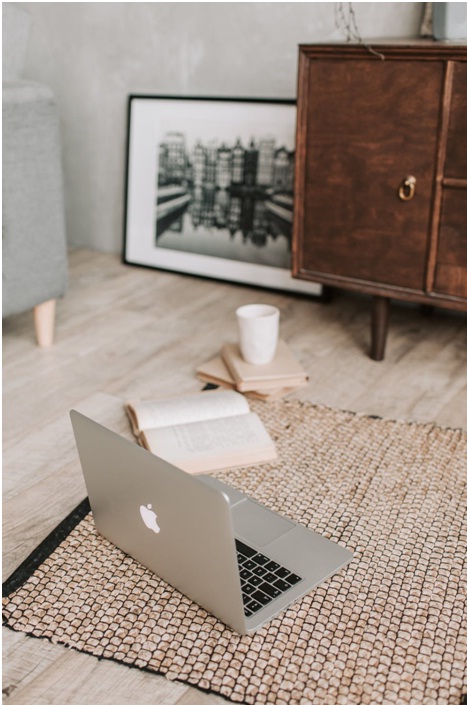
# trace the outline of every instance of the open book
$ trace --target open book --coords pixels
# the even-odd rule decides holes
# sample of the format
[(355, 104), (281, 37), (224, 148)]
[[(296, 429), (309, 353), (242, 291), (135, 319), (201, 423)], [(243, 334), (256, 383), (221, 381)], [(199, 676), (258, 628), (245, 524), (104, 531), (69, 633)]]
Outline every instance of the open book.
[(232, 390), (214, 390), (150, 401), (126, 402), (125, 407), (138, 442), (149, 451), (188, 472), (194, 473), (270, 461), (277, 458), (274, 444), (257, 414), (251, 411), (244, 396)]

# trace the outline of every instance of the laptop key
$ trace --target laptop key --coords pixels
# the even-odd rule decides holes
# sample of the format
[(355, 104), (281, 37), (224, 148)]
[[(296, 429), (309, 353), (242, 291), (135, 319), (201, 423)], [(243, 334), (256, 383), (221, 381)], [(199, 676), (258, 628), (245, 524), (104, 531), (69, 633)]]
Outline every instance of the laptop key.
[(265, 605), (269, 603), (273, 598), (269, 595), (266, 594), (259, 590), (257, 590), (252, 594), (252, 598), (263, 605)]
[(273, 585), (266, 583), (263, 582), (261, 585), (261, 590), (267, 594), (273, 599), (277, 597), (281, 594), (281, 592), (278, 588)]
[(252, 558), (253, 561), (258, 564), (263, 566), (267, 563), (268, 563), (270, 559), (266, 556), (262, 554), (259, 553)]
[(287, 580), (291, 573), (290, 571), (283, 567), (280, 567), (276, 572), (277, 577), (282, 579)]
[(263, 580), (268, 583), (272, 584), (278, 579), (276, 574), (268, 571), (263, 576)]
[(275, 581), (274, 586), (282, 592), (284, 592), (290, 589), (291, 585), (283, 580), (280, 579)]
[(252, 611), (253, 613), (257, 611), (263, 607), (264, 606), (260, 603), (254, 600), (248, 604), (248, 609)]
[(245, 560), (247, 561), (243, 563), (242, 567), (248, 570), (253, 571), (254, 568), (256, 568), (256, 564), (251, 560)]
[(293, 573), (291, 573), (286, 579), (286, 580), (289, 584), (294, 585), (301, 581), (302, 579), (301, 577)]
[(269, 561), (265, 566), (268, 571), (274, 572), (280, 568), (281, 566), (277, 563), (274, 561)]
[(262, 580), (259, 576), (253, 575), (249, 578), (249, 581), (252, 585), (257, 586), (264, 581), (262, 581)]
[(249, 558), (253, 556), (258, 552), (246, 545), (237, 539), (236, 540), (236, 545), (237, 551), (246, 556)]
[(263, 577), (267, 572), (265, 568), (261, 566), (257, 566), (252, 569), (253, 574)]
[(252, 578), (252, 573), (248, 570), (244, 568), (240, 571), (240, 577), (242, 580), (246, 580), (250, 579), (251, 576)]
[(256, 589), (255, 586), (252, 585), (248, 583), (247, 583), (242, 586), (242, 592), (247, 595), (251, 595)]

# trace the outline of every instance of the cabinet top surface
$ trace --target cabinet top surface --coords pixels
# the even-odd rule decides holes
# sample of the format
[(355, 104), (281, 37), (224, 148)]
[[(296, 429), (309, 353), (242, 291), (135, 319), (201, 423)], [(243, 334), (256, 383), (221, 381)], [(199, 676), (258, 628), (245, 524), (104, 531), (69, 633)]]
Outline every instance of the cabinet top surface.
[(449, 58), (467, 59), (467, 43), (442, 41), (426, 39), (406, 39), (397, 40), (368, 40), (364, 43), (333, 42), (329, 43), (303, 44), (298, 45), (300, 53), (310, 56), (326, 56), (330, 58), (337, 58), (344, 55), (348, 57), (381, 59), (380, 55), (393, 57), (402, 56), (412, 56), (432, 58), (442, 56)]

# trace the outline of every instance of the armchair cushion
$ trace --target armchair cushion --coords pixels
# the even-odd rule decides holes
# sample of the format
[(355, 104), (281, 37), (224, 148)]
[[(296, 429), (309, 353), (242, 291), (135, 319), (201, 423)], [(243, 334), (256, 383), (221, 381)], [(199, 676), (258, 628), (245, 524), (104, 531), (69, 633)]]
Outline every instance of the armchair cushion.
[(27, 81), (5, 81), (3, 87), (3, 316), (21, 312), (47, 300), (59, 297), (65, 293), (67, 277), (67, 263), (60, 150), (57, 109), (52, 93), (47, 87)]

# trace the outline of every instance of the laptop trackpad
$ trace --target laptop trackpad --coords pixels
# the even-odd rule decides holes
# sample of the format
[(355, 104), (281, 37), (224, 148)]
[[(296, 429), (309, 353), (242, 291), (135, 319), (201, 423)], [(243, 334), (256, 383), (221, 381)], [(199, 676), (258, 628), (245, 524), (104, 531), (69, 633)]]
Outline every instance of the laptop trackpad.
[(263, 546), (278, 538), (285, 533), (295, 527), (294, 523), (280, 516), (275, 513), (251, 500), (245, 499), (232, 507), (232, 515), (235, 534), (246, 541), (256, 545)]

